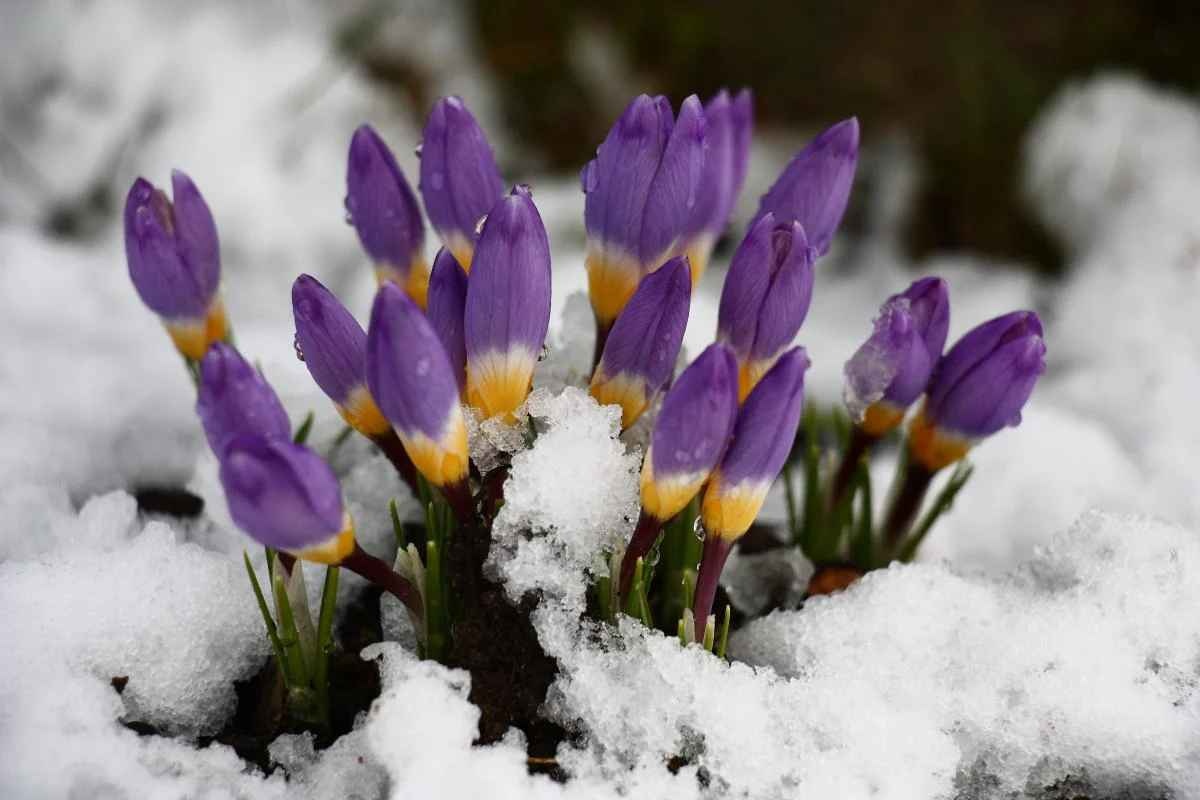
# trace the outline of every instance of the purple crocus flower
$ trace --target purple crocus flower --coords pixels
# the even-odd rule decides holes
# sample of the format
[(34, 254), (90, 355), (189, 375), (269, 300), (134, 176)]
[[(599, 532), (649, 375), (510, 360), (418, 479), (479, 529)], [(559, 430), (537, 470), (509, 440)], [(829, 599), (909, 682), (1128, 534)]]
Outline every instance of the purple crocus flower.
[(591, 382), (590, 393), (602, 405), (615, 404), (622, 407), (622, 428), (627, 428), (638, 419), (672, 375), (687, 324), (691, 290), (690, 272), (686, 257), (677, 257), (644, 279), (614, 324)]
[(124, 213), (125, 244), (130, 278), (143, 303), (161, 318), (177, 349), (190, 361), (199, 361), (213, 342), (226, 340), (229, 326), (218, 293), (220, 278), (219, 242), (215, 223), (206, 202), (190, 178), (180, 171), (174, 170), (171, 175), (174, 204), (164, 193), (142, 178), (136, 180), (128, 193)]
[(925, 390), (933, 370), (941, 356), (948, 330), (950, 311), (947, 283), (940, 278), (928, 277), (916, 281), (902, 293), (890, 297), (883, 305), (874, 323), (874, 332), (845, 365), (845, 403), (856, 423), (871, 437), (878, 438), (893, 430), (903, 419), (906, 410)]
[(533, 371), (548, 331), (551, 297), (551, 271), (549, 243), (544, 225), (527, 187), (518, 185), (490, 211), (481, 232), (468, 285), (465, 308), (465, 342), (467, 358), (467, 401), (486, 418), (501, 416), (510, 420), (529, 392)]
[(811, 301), (814, 278), (813, 265), (814, 251), (810, 247), (803, 227), (797, 222), (777, 224), (775, 215), (767, 212), (752, 226), (733, 257), (723, 288), (719, 308), (717, 339), (730, 347), (737, 357), (739, 368), (739, 401), (744, 401), (760, 378), (772, 367), (779, 356), (792, 342), (806, 317)]
[(431, 221), (445, 245), (468, 273), (472, 270), (476, 231), (482, 219), (504, 195), (504, 184), (491, 147), (477, 121), (460, 98), (452, 96), (439, 99), (431, 111), (424, 130), (420, 154), (420, 190)]
[(424, 256), (424, 227), (417, 200), (393, 154), (377, 133), (368, 125), (362, 125), (355, 132), (351, 141), (348, 158), (346, 208), (364, 249), (375, 264), (378, 282), (392, 281), (403, 287), (419, 306), (424, 307), (430, 270)]
[(232, 519), (245, 532), (261, 544), (287, 552), (304, 559), (329, 564), (339, 564), (354, 548), (354, 527), (344, 509), (339, 484), (330, 467), (310, 449), (285, 440), (244, 433), (231, 440), (221, 461), (220, 476)]
[(378, 291), (373, 304), (367, 337), (367, 384), (387, 419), (393, 424), (414, 465), (433, 485), (441, 487), (461, 482), (467, 476), (468, 462), (467, 435), (452, 367), (438, 336), (423, 313), (398, 287), (385, 283)]
[(340, 414), (352, 428), (369, 437), (385, 436), (392, 429), (366, 387), (366, 334), (355, 318), (329, 290), (312, 276), (301, 274), (293, 284), (292, 301), (296, 329), (295, 338), (297, 348), (315, 382), (334, 403)]
[(767, 193), (762, 197), (755, 221), (767, 213), (774, 213), (777, 219), (800, 221), (819, 257), (826, 253), (846, 209), (857, 163), (859, 140), (859, 126), (856, 118), (850, 118), (835, 125), (823, 132), (793, 158)]
[(696, 203), (704, 160), (705, 124), (703, 107), (694, 95), (685, 100), (675, 121), (668, 98), (642, 95), (632, 101), (580, 175), (585, 198), (585, 222), (588, 238), (587, 265), (590, 297), (602, 335), (610, 327), (635, 290), (641, 278), (681, 251), (683, 236)]
[(427, 315), (449, 358), (461, 393), (465, 394), (466, 374), (465, 310), (468, 282), (467, 276), (455, 257), (445, 248), (441, 248), (435, 258), (430, 280)]
[(963, 336), (940, 361), (928, 386), (928, 397), (924, 410), (913, 423), (910, 433), (910, 449), (917, 460), (933, 472), (961, 458), (973, 443), (1006, 427), (1019, 424), (1021, 412), (1045, 366), (1045, 346), (1040, 318), (1032, 311), (1017, 311), (996, 318), (980, 325)]
[(706, 267), (714, 245), (724, 230), (745, 178), (753, 120), (753, 100), (749, 90), (742, 90), (731, 100), (727, 91), (721, 90), (704, 107), (707, 145), (695, 204), (692, 208), (684, 234), (684, 248), (691, 267), (693, 286), (698, 282)]
[(223, 343), (217, 343), (211, 347), (200, 363), (196, 409), (210, 447), (218, 459), (222, 458), (229, 441), (235, 436), (245, 433), (258, 435), (269, 439), (290, 440), (291, 430), (287, 415), (277, 395), (256, 368), (249, 364), (235, 348)]
[(760, 511), (771, 485), (784, 465), (795, 438), (802, 412), (804, 376), (810, 362), (803, 347), (796, 347), (784, 354), (752, 391), (738, 414), (731, 442), (709, 480), (701, 506), (701, 516), (707, 534), (694, 599), (694, 617), (702, 626), (710, 612), (718, 578), (733, 543), (748, 530)]

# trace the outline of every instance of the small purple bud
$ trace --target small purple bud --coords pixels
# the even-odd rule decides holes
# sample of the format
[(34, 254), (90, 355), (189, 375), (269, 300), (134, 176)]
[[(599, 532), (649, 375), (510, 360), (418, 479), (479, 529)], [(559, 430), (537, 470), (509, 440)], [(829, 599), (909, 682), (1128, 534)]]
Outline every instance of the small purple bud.
[(196, 409), (210, 447), (220, 460), (230, 440), (240, 434), (252, 434), (271, 439), (290, 440), (291, 430), (287, 414), (275, 392), (259, 372), (242, 357), (235, 348), (223, 343), (215, 343), (200, 362)]
[(691, 291), (690, 273), (686, 258), (677, 257), (643, 279), (639, 287), (614, 324), (591, 382), (591, 393), (602, 405), (615, 404), (622, 406), (622, 428), (628, 428), (644, 411), (673, 374), (687, 324)]
[(779, 220), (797, 220), (802, 224), (818, 256), (826, 253), (846, 209), (857, 163), (859, 140), (859, 126), (856, 118), (850, 118), (835, 125), (823, 132), (793, 158), (767, 193), (762, 198), (755, 220), (772, 211)]
[(468, 276), (448, 249), (442, 247), (435, 258), (429, 288), (427, 316), (444, 347), (453, 369), (461, 393), (465, 392), (466, 374), (465, 310), (468, 282)]
[(472, 270), (475, 233), (482, 219), (504, 195), (504, 184), (491, 147), (481, 127), (460, 98), (452, 96), (442, 98), (435, 103), (424, 128), (420, 157), (420, 189), (430, 220), (444, 243), (468, 273)]

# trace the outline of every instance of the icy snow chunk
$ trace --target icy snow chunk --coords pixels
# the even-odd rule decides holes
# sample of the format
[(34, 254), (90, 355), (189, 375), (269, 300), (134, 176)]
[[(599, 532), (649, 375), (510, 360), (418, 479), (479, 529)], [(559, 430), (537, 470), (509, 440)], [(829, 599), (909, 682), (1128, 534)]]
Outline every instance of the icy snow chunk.
[(526, 405), (540, 432), (532, 447), (514, 456), (504, 490), (505, 502), (495, 520), (490, 560), (498, 569), (511, 597), (518, 600), (524, 593), (537, 590), (581, 608), (588, 577), (607, 574), (605, 554), (629, 539), (638, 511), (640, 452), (628, 452), (619, 439), (620, 413), (616, 406), (601, 406), (580, 388), (568, 387), (555, 397), (545, 390), (535, 390)]
[(873, 322), (874, 332), (847, 361), (844, 368), (845, 383), (843, 390), (843, 400), (854, 421), (861, 422), (868, 408), (881, 399), (895, 376), (899, 366), (892, 351), (880, 340), (892, 326), (892, 321), (896, 314), (908, 312), (909, 302), (906, 298), (899, 298), (894, 301), (886, 303)]
[(512, 454), (524, 448), (527, 428), (523, 421), (527, 412), (526, 406), (522, 405), (514, 413), (515, 422), (509, 424), (499, 417), (482, 419), (478, 411), (472, 407), (463, 405), (463, 414), (467, 430), (470, 458), (481, 474), (486, 475), (509, 461)]
[(552, 332), (545, 357), (538, 363), (534, 376), (534, 386), (556, 392), (567, 386), (588, 386), (591, 376), (591, 368), (595, 339), (595, 320), (586, 292), (572, 292), (566, 299), (558, 329)]

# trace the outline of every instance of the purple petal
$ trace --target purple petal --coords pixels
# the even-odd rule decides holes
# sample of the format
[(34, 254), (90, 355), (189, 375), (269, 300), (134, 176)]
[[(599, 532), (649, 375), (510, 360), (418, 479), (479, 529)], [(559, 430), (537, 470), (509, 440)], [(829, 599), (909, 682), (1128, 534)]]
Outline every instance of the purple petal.
[(696, 96), (692, 95), (684, 101), (662, 156), (661, 162), (648, 189), (637, 253), (644, 268), (651, 268), (667, 255), (685, 231), (689, 217), (696, 203), (705, 154), (705, 120), (703, 108)]
[(354, 132), (348, 156), (346, 208), (364, 249), (375, 263), (388, 265), (399, 270), (407, 270), (416, 256), (424, 254), (424, 227), (416, 199), (393, 154), (376, 132), (368, 125), (362, 125)]
[(707, 234), (716, 238), (725, 228), (735, 195), (735, 135), (731, 104), (728, 92), (722, 90), (710, 100), (704, 108), (706, 146), (696, 196), (685, 230), (685, 236), (690, 237)]
[(217, 293), (220, 280), (219, 241), (216, 225), (209, 207), (190, 177), (178, 170), (172, 170), (172, 179), (175, 234), (179, 255), (202, 293), (210, 298)]
[(934, 360), (939, 359), (943, 351), (948, 331), (950, 318), (949, 292), (947, 283), (943, 279), (935, 277), (927, 277), (915, 281), (911, 286), (898, 296), (907, 300), (909, 304), (909, 311), (925, 343), (926, 349)]
[(737, 366), (732, 352), (725, 345), (713, 344), (682, 372), (665, 397), (652, 434), (651, 449), (653, 473), (657, 482), (678, 475), (708, 474), (716, 465), (727, 447), (737, 409)]
[(984, 322), (964, 335), (938, 363), (928, 389), (930, 410), (940, 406), (947, 394), (973, 369), (988, 358), (999, 347), (1013, 340), (1033, 335), (1042, 336), (1041, 321), (1035, 313), (1028, 311), (1016, 311)]
[(598, 370), (610, 379), (622, 374), (643, 378), (648, 399), (661, 389), (673, 372), (687, 324), (691, 290), (690, 271), (685, 257), (676, 257), (642, 280), (637, 290), (617, 319), (608, 338)]
[(442, 343), (454, 371), (460, 391), (465, 388), (466, 352), (464, 316), (468, 284), (467, 275), (449, 250), (441, 248), (435, 258), (429, 285), (427, 315), (432, 326)]
[(239, 434), (253, 434), (268, 438), (290, 440), (291, 432), (288, 417), (276, 393), (257, 370), (244, 359), (236, 349), (224, 343), (217, 343), (212, 345), (200, 363), (200, 379), (198, 384), (196, 409), (212, 451), (220, 458), (229, 441)]
[(208, 246), (202, 243), (201, 209), (207, 211), (194, 187), (184, 178), (187, 244), (181, 248), (175, 210), (165, 194), (140, 177), (135, 181), (128, 194), (124, 213), (126, 253), (130, 278), (142, 301), (159, 316), (170, 320), (203, 318), (212, 302), (219, 279), (219, 264), (207, 254), (216, 252), (215, 227), (212, 228), (213, 241)]
[(882, 399), (899, 408), (905, 408), (924, 391), (934, 365), (906, 299), (894, 295), (881, 308), (875, 320), (872, 334), (847, 362), (844, 369), (845, 381), (844, 396), (847, 407), (856, 421), (860, 422), (868, 407)]
[(748, 167), (753, 127), (753, 97), (750, 89), (743, 89), (734, 97), (731, 108), (731, 119), (733, 134), (733, 202), (743, 187)]
[(458, 236), (470, 242), (480, 221), (504, 195), (504, 184), (491, 147), (482, 129), (460, 97), (442, 97), (434, 106), (425, 125), (420, 155), (420, 190), (431, 221), (443, 238)]
[(735, 485), (743, 481), (772, 482), (783, 466), (794, 442), (803, 407), (804, 374), (810, 362), (803, 347), (796, 347), (784, 354), (759, 382), (747, 398), (737, 418), (732, 440), (720, 464), (722, 484)]
[(748, 359), (754, 343), (761, 308), (771, 283), (772, 241), (776, 225), (774, 216), (768, 213), (753, 224), (734, 254), (723, 286), (718, 313), (718, 340), (729, 346), (741, 361)]
[(353, 316), (329, 290), (312, 276), (302, 274), (293, 284), (292, 299), (297, 345), (307, 367), (315, 382), (330, 399), (339, 404), (345, 404), (354, 390), (365, 385), (366, 334)]
[(774, 228), (771, 235), (771, 280), (759, 311), (754, 342), (750, 354), (750, 360), (773, 359), (792, 342), (803, 324), (810, 306), (814, 284), (813, 253), (808, 244), (803, 227), (796, 221), (791, 224)]

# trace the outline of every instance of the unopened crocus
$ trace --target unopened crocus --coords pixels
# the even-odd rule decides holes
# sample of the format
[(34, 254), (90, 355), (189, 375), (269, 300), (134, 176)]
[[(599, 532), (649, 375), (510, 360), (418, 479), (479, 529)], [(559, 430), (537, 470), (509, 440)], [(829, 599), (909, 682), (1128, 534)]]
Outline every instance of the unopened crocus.
[(544, 225), (527, 187), (518, 185), (489, 212), (480, 235), (466, 294), (464, 333), (467, 359), (466, 400), (485, 418), (502, 417), (508, 422), (529, 393), (533, 371), (548, 331), (551, 297), (551, 268), (549, 243)]
[(490, 144), (475, 118), (460, 98), (452, 96), (439, 99), (431, 111), (424, 129), (420, 153), (420, 190), (431, 222), (445, 245), (468, 273), (472, 270), (476, 232), (482, 220), (504, 194), (504, 184)]
[(668, 98), (641, 95), (631, 102), (580, 175), (585, 198), (585, 222), (588, 240), (586, 261), (590, 296), (601, 340), (645, 276), (682, 250), (684, 235), (697, 200), (704, 160), (705, 124), (703, 107), (694, 95), (685, 100), (675, 121)]
[(213, 342), (227, 340), (229, 332), (224, 308), (219, 295), (220, 267), (218, 235), (213, 217), (202, 195), (188, 176), (176, 169), (171, 174), (173, 201), (143, 178), (137, 178), (128, 193), (124, 212), (125, 246), (130, 277), (141, 299), (162, 321), (179, 352), (191, 362), (198, 362)]
[(910, 432), (910, 449), (915, 460), (931, 471), (936, 471), (962, 458), (974, 443), (1006, 427), (1019, 424), (1022, 410), (1045, 366), (1045, 346), (1040, 318), (1032, 311), (1016, 311), (983, 323), (966, 334), (941, 359), (928, 386), (926, 404), (913, 423)]
[(467, 434), (452, 368), (440, 340), (422, 311), (397, 287), (386, 283), (378, 291), (372, 308), (367, 337), (367, 384), (387, 419), (393, 424), (406, 450), (419, 471), (434, 486), (444, 488), (464, 483), (468, 472)]
[(640, 417), (672, 375), (686, 328), (690, 303), (691, 281), (686, 257), (676, 257), (643, 280), (633, 296), (616, 320), (591, 382), (590, 392), (602, 405), (615, 404), (622, 408), (622, 428), (628, 428)]
[(774, 213), (778, 220), (797, 220), (803, 225), (811, 245), (819, 256), (825, 254), (846, 210), (856, 169), (859, 143), (859, 127), (856, 117), (840, 122), (823, 132), (793, 158), (766, 194), (762, 197), (755, 221), (767, 213)]
[(222, 458), (230, 440), (241, 434), (255, 434), (271, 440), (290, 440), (291, 430), (287, 415), (276, 393), (257, 369), (246, 361), (236, 349), (224, 343), (217, 343), (212, 346), (200, 362), (196, 409), (210, 447), (218, 458)]
[(707, 265), (714, 245), (724, 231), (746, 175), (753, 122), (753, 101), (749, 89), (740, 91), (732, 100), (726, 90), (720, 90), (704, 107), (707, 145), (695, 204), (691, 210), (684, 234), (684, 248), (691, 268), (693, 286), (698, 283)]
[(451, 363), (460, 392), (465, 395), (466, 376), (465, 310), (468, 282), (467, 276), (455, 257), (445, 248), (441, 248), (435, 258), (430, 281), (427, 315), (444, 348)]
[(738, 402), (744, 401), (756, 384), (790, 345), (802, 325), (810, 306), (814, 281), (813, 264), (814, 252), (810, 246), (804, 229), (799, 222), (778, 223), (773, 213), (764, 215), (752, 226), (734, 254), (723, 288), (719, 308), (717, 339), (731, 348), (738, 361)]
[(718, 578), (734, 542), (748, 531), (760, 511), (769, 490), (784, 464), (793, 444), (802, 413), (804, 376), (810, 362), (803, 348), (797, 347), (784, 354), (751, 392), (738, 414), (730, 444), (708, 482), (701, 506), (701, 516), (706, 533), (704, 549), (694, 597), (694, 614), (698, 625), (703, 625), (710, 612)]
[(424, 226), (417, 200), (393, 154), (377, 133), (368, 125), (362, 125), (354, 133), (349, 150), (345, 206), (363, 248), (374, 263), (378, 282), (391, 281), (402, 287), (424, 309), (429, 276), (429, 267), (424, 254)]
[(640, 483), (642, 511), (622, 564), (619, 587), (623, 596), (628, 590), (637, 560), (650, 551), (664, 523), (680, 512), (696, 497), (725, 452), (737, 413), (737, 368), (733, 353), (723, 344), (712, 344), (682, 372), (664, 398), (643, 463)]

